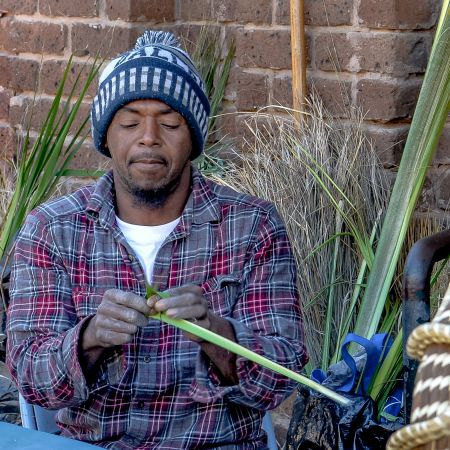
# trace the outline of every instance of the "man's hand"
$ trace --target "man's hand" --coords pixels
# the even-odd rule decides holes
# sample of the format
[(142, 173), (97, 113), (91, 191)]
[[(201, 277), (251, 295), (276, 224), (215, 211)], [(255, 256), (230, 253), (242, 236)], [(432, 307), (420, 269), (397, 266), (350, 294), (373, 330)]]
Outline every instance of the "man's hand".
[(125, 344), (131, 341), (134, 335), (140, 327), (145, 326), (148, 322), (148, 315), (153, 313), (152, 307), (148, 305), (145, 299), (131, 292), (127, 292), (116, 289), (106, 291), (95, 315), (90, 319), (81, 336), (80, 349), (81, 355), (86, 369), (92, 368), (103, 353), (105, 349), (116, 346)]
[[(154, 305), (155, 312), (165, 312), (168, 317), (174, 319), (184, 319), (195, 323), (200, 326), (207, 329), (211, 329), (211, 314), (206, 300), (203, 296), (203, 291), (199, 286), (190, 285), (172, 289), (168, 293), (170, 297), (158, 300)], [(201, 338), (191, 334), (185, 333), (188, 338), (196, 342), (200, 342)]]
[[(204, 298), (202, 289), (197, 286), (189, 285), (178, 288), (169, 290), (170, 297), (158, 300), (153, 307), (156, 312), (165, 312), (168, 317), (175, 319), (183, 319), (188, 320), (231, 340), (236, 341), (234, 331), (230, 323), (225, 319), (213, 313), (209, 308), (206, 299)], [(236, 384), (238, 381), (236, 370), (236, 359), (235, 355), (222, 348), (203, 340), (197, 336), (184, 332), (187, 338), (200, 344), (203, 350), (219, 370), (222, 376), (222, 381), (226, 384)]]

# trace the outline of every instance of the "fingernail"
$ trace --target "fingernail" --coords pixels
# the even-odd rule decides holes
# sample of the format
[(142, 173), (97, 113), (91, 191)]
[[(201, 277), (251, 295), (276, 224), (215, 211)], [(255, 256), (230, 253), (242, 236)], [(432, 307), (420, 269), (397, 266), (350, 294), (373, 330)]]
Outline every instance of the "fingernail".
[(148, 306), (152, 307), (162, 298), (159, 295), (155, 294), (151, 296), (147, 299), (147, 304)]

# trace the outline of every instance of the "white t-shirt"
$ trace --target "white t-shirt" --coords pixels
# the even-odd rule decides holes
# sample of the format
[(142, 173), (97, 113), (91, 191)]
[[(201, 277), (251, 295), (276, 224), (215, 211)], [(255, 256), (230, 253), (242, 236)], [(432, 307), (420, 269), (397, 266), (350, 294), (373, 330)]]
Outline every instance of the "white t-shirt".
[(147, 282), (151, 284), (153, 280), (153, 269), (156, 255), (167, 236), (174, 230), (180, 220), (180, 217), (168, 223), (155, 226), (145, 226), (126, 223), (116, 216), (116, 220), (119, 227), (130, 245), (138, 257), (144, 271)]

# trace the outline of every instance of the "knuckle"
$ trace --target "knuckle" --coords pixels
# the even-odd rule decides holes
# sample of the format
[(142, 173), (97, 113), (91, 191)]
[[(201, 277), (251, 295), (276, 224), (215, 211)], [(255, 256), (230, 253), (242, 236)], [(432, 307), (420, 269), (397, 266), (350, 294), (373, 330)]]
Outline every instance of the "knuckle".
[(201, 295), (203, 294), (203, 290), (200, 286), (194, 285), (193, 287), (193, 291), (197, 293), (197, 295)]
[(120, 289), (110, 289), (106, 290), (103, 296), (103, 299), (112, 300), (114, 300), (122, 291), (118, 290)]
[(136, 310), (127, 310), (126, 313), (126, 320), (131, 323), (135, 323), (138, 322), (139, 316)]

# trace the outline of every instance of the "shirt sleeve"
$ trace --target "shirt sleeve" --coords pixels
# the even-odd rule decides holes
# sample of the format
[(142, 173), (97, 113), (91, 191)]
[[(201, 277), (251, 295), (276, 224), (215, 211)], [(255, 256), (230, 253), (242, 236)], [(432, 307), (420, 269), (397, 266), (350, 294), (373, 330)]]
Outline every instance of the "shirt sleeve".
[[(295, 372), (300, 372), (308, 359), (304, 343), (303, 327), (296, 281), (296, 268), (290, 244), (282, 221), (276, 211), (272, 210), (261, 222), (255, 237), (250, 243), (252, 251), (244, 270), (241, 286), (232, 317), (227, 318), (233, 327), (239, 344)], [(196, 378), (191, 387), (191, 394), (197, 401), (208, 402), (223, 398), (229, 401), (263, 410), (272, 409), (279, 405), (292, 391), (296, 385), (294, 381), (241, 357), (237, 357), (237, 372), (239, 383), (235, 386), (221, 386), (217, 370), (204, 353), (200, 351), (196, 366)]]
[(52, 409), (70, 406), (80, 403), (87, 398), (89, 391), (78, 357), (78, 344), (80, 332), (86, 319), (78, 320), (73, 306), (70, 280), (48, 229), (36, 216), (29, 215), (17, 239), (11, 277), (10, 294), (10, 302), (7, 321), (7, 364), (11, 374), (21, 393), (28, 402)]

